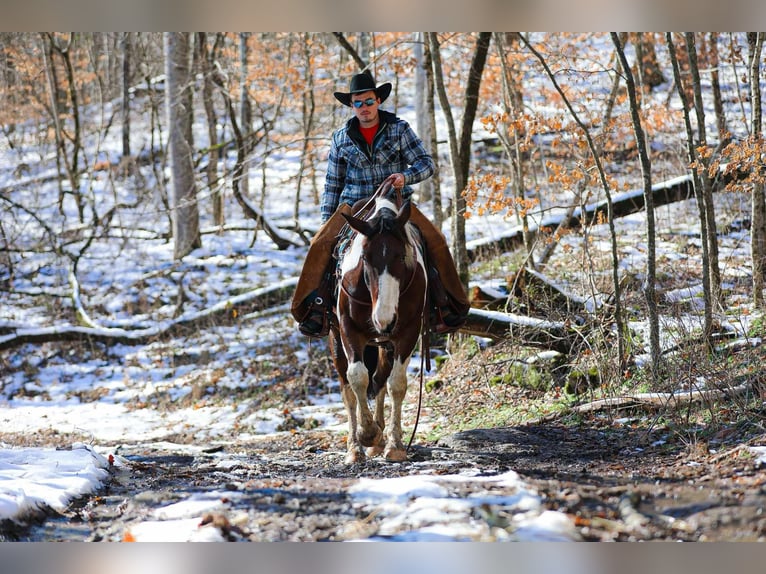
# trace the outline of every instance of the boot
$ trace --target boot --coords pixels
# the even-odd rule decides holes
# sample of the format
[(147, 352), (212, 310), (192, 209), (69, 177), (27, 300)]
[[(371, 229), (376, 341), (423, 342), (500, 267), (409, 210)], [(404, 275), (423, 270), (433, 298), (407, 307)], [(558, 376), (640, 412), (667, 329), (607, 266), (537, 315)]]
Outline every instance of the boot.
[(305, 316), (299, 323), (299, 329), (301, 333), (307, 336), (320, 338), (325, 336), (329, 333), (330, 325), (330, 316), (334, 286), (334, 274), (330, 271), (326, 271), (323, 275), (319, 288), (311, 293), (304, 303), (308, 310)]
[(432, 304), (431, 315), (431, 325), (434, 331), (440, 334), (453, 332), (459, 329), (465, 322), (467, 315), (467, 308), (463, 307), (459, 310), (450, 301), (443, 284), (440, 278), (439, 273), (435, 267), (429, 266), (429, 293), (431, 297)]
[[(309, 336), (320, 337), (326, 335), (330, 325), (326, 319), (328, 306), (332, 304), (332, 300), (334, 285), (334, 261), (332, 256), (338, 234), (346, 222), (341, 213), (351, 213), (351, 207), (346, 204), (342, 204), (335, 213), (320, 229), (312, 240), (297, 284), (292, 298), (291, 313), (299, 325), (305, 323), (305, 330), (299, 326), (300, 331)], [(328, 282), (327, 278), (328, 273), (332, 276)], [(325, 290), (321, 289), (323, 284), (326, 284)], [(320, 301), (316, 303), (319, 296)]]

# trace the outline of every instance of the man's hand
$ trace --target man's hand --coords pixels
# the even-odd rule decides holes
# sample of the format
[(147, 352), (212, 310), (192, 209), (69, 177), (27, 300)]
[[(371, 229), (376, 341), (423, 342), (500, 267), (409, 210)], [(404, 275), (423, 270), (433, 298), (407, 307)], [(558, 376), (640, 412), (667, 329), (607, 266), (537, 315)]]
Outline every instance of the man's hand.
[(390, 176), (392, 184), (394, 188), (399, 189), (403, 188), (405, 184), (405, 176), (401, 173), (395, 173)]

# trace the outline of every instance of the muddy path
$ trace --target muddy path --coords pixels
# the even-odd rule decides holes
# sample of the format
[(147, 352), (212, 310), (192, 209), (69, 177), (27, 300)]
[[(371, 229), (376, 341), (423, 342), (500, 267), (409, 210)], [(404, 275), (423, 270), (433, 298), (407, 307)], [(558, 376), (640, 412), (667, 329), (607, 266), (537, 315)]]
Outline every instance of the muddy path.
[[(671, 448), (657, 437), (642, 436), (640, 441), (630, 432), (548, 425), (469, 430), (445, 436), (433, 444), (414, 444), (406, 463), (389, 463), (376, 459), (351, 467), (343, 465), (344, 444), (338, 434), (320, 430), (278, 435), (243, 444), (185, 452), (181, 445), (174, 453), (172, 445), (124, 446), (119, 453), (130, 465), (115, 472), (108, 486), (97, 496), (82, 499), (63, 515), (48, 517), (34, 525), (5, 532), (6, 539), (42, 541), (132, 541), (140, 523), (156, 519), (158, 511), (197, 492), (220, 498), (221, 509), (203, 514), (199, 521), (213, 526), (220, 540), (256, 541), (406, 540), (407, 520), (401, 522), (399, 531), (383, 525), (385, 517), (352, 499), (348, 490), (362, 478), (390, 478), (422, 474), (441, 475), (463, 473), (492, 477), (513, 470), (541, 497), (544, 509), (564, 513), (572, 523), (571, 539), (590, 541), (672, 540), (689, 541), (746, 541), (766, 539), (766, 474), (751, 458), (734, 451), (717, 455), (702, 453), (696, 456), (691, 448)], [(470, 540), (502, 540), (504, 509), (488, 503), (461, 518), (472, 527)], [(479, 482), (451, 486), (450, 498), (475, 496), (488, 487)], [(512, 494), (513, 487), (492, 486), (493, 496)]]

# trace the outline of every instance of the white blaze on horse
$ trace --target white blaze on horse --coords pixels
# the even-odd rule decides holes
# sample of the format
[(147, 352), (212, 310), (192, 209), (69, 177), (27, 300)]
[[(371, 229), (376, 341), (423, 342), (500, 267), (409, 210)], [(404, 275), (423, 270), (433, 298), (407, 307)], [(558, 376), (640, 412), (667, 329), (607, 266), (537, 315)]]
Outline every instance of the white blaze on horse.
[[(409, 220), (411, 204), (406, 200), (400, 209), (392, 200), (377, 196), (367, 220), (344, 214), (353, 232), (350, 244), (339, 257), (339, 291), (336, 311), (338, 322), (332, 324), (329, 341), (334, 363), (340, 377), (342, 394), (348, 417), (349, 431), (346, 462), (350, 464), (363, 461), (367, 455), (372, 456), (382, 453), (387, 460), (402, 461), (408, 457), (402, 440), (401, 419), (402, 404), (407, 390), (406, 369), (421, 332), (426, 301), (427, 279), (421, 239), (417, 229)], [(384, 419), (384, 403), (386, 392), (391, 402), (388, 420)], [(367, 402), (375, 398), (375, 413), (371, 412)]]

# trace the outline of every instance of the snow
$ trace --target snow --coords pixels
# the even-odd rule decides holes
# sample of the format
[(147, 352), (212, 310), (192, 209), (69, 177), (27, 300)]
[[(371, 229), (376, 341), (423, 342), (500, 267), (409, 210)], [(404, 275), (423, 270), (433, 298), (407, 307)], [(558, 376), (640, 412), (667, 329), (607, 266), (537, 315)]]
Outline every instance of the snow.
[(0, 520), (19, 519), (32, 516), (48, 508), (57, 511), (63, 511), (73, 499), (96, 492), (109, 477), (108, 469), (111, 465), (108, 459), (87, 445), (76, 443), (70, 449), (62, 450), (47, 448), (12, 448), (5, 444), (0, 451)]
[[(15, 221), (3, 220), (4, 232), (30, 248), (17, 264), (14, 293), (0, 292), (0, 346), (18, 336), (39, 336), (63, 330), (125, 336), (126, 342), (95, 350), (90, 358), (71, 360), (64, 344), (60, 349), (26, 344), (4, 353), (0, 381), (0, 428), (7, 436), (34, 437), (48, 433), (74, 437), (70, 447), (58, 449), (0, 444), (0, 519), (20, 521), (40, 510), (64, 511), (75, 499), (98, 493), (116, 469), (131, 464), (116, 453), (124, 445), (147, 445), (177, 454), (275, 433), (286, 417), (280, 407), (260, 408), (255, 398), (238, 398), (227, 405), (206, 400), (205, 389), (253, 390), (272, 386), (283, 349), (299, 348), (302, 341), (285, 305), (268, 313), (243, 315), (234, 326), (214, 325), (177, 340), (181, 348), (171, 348), (168, 343), (128, 344), (130, 337), (147, 337), (174, 324), (188, 323), (240, 304), (272, 286), (292, 287), (306, 249), (299, 247), (277, 252), (261, 232), (254, 243), (252, 224), (232, 216), (228, 222), (245, 230), (204, 236), (203, 245), (178, 264), (173, 261), (172, 245), (159, 235), (167, 219), (158, 201), (149, 209), (125, 210), (121, 227), (113, 229), (113, 241), (95, 241), (79, 261), (77, 304), (88, 312), (90, 327), (73, 325), (48, 311), (43, 303), (31, 304), (36, 294), (57, 295), (66, 307), (70, 274), (50, 253), (33, 251), (39, 229), (27, 214), (17, 211)], [(361, 478), (349, 489), (356, 507), (383, 517), (377, 540), (442, 541), (486, 539), (530, 541), (568, 541), (577, 539), (569, 516), (543, 509), (539, 495), (512, 471), (497, 476), (417, 475), (392, 479)], [(131, 526), (130, 535), (137, 541), (195, 541), (223, 539), (217, 527), (199, 524), (204, 513), (223, 509), (236, 493), (190, 492), (185, 500), (162, 507), (143, 522)], [(1, 143), (0, 164), (11, 168), (0, 171), (0, 187), (23, 204), (31, 195), (32, 180), (53, 165), (33, 158), (50, 156), (50, 150), (37, 150), (30, 144), (14, 150)], [(273, 156), (265, 176), (272, 188), (265, 211), (277, 221), (292, 220), (293, 184), (298, 155), (291, 152)], [(290, 412), (293, 416), (315, 420), (321, 429), (345, 429), (345, 416), (336, 381), (325, 381), (326, 393), (306, 395), (306, 404)], [(641, 274), (647, 258), (642, 238), (642, 213), (616, 221), (622, 268)], [(87, 183), (101, 213), (117, 201), (134, 201), (137, 190), (118, 187), (103, 174), (95, 173)], [(487, 215), (468, 218), (465, 229), (471, 246), (497, 237), (512, 225), (505, 217)], [(695, 208), (691, 201), (657, 210), (659, 228), (692, 234)], [(749, 244), (734, 233), (721, 239), (721, 257), (732, 262), (726, 270), (727, 280), (750, 272), (736, 262), (747, 261)], [(699, 301), (699, 285), (691, 285), (666, 294), (669, 302)], [(605, 225), (590, 228), (593, 252), (608, 253), (609, 245)], [(110, 157), (119, 157), (119, 130), (114, 127), (100, 149)], [(303, 226), (318, 226), (319, 209), (305, 201), (300, 214)], [(53, 201), (39, 214), (55, 230), (64, 225)], [(29, 183), (12, 177), (12, 168), (25, 160), (33, 168)], [(174, 318), (176, 287), (182, 284), (189, 299), (181, 315)], [(684, 315), (666, 328), (694, 329), (700, 316)], [(56, 183), (34, 183), (36, 195), (57, 197)], [(460, 497), (458, 488), (467, 483), (481, 484), (482, 495)], [(537, 225), (552, 225), (556, 217), (549, 208), (531, 218)], [(669, 245), (660, 251), (678, 267), (689, 264)], [(193, 437), (193, 445), (178, 444), (170, 439), (179, 433)], [(314, 356), (301, 349), (295, 358), (309, 366)], [(414, 109), (404, 106), (397, 114), (413, 122)], [(251, 189), (259, 189), (261, 174), (251, 170)], [(70, 196), (66, 198), (67, 220), (76, 221)], [(159, 399), (175, 403), (172, 409), (152, 408)], [(563, 237), (562, 246), (576, 248), (578, 237)], [(149, 130), (136, 124), (131, 128), (137, 139)], [(753, 314), (740, 318), (739, 330), (746, 330)], [(488, 508), (498, 516), (477, 519)], [(192, 398), (194, 387), (202, 389), (201, 399)], [(527, 319), (529, 324), (548, 325), (543, 320)], [(631, 327), (640, 332), (646, 325), (632, 322)], [(219, 460), (222, 469), (236, 461)], [(484, 310), (486, 317), (506, 315)], [(204, 143), (204, 132), (194, 135)]]

